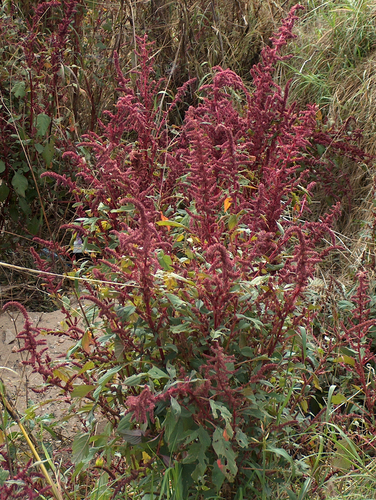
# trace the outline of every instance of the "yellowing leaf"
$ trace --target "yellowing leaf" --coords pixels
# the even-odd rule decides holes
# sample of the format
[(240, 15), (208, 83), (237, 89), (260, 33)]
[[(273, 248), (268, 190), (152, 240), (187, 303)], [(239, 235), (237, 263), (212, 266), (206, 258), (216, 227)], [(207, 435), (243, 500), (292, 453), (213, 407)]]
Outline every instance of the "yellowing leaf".
[(342, 363), (347, 364), (351, 366), (354, 366), (355, 364), (355, 360), (351, 357), (346, 355), (342, 355), (333, 360), (336, 363)]
[(321, 110), (319, 109), (316, 114), (316, 118), (318, 121), (322, 121), (322, 119), (323, 119)]
[(229, 438), (226, 427), (223, 432), (223, 436), (225, 440), (225, 441), (229, 441)]
[(347, 398), (342, 394), (336, 394), (338, 395), (333, 395), (331, 399), (331, 402), (336, 405), (339, 404), (347, 402)]
[(177, 282), (174, 278), (170, 276), (166, 276), (164, 279), (164, 282), (166, 286), (167, 290), (172, 290), (176, 288), (177, 286)]
[(72, 376), (76, 374), (76, 372), (68, 368), (64, 367), (60, 367), (60, 368), (53, 370), (53, 375), (61, 380), (66, 383), (70, 380)]
[(227, 212), (227, 211), (231, 205), (232, 203), (232, 199), (231, 197), (227, 197), (224, 201), (224, 211)]
[[(168, 218), (164, 216), (162, 212), (160, 212), (161, 216), (161, 220), (163, 221), (167, 221), (169, 220)], [(166, 226), (168, 230), (169, 232), (171, 228), (169, 225)]]
[(300, 403), (300, 405), (304, 413), (307, 413), (308, 411), (308, 404), (307, 400), (301, 400)]
[(106, 221), (102, 221), (101, 224), (101, 226), (103, 230), (107, 230), (111, 228), (112, 227), (110, 223), (111, 222)]
[(232, 214), (229, 218), (228, 223), (228, 227), (230, 231), (234, 229), (237, 226), (238, 220), (236, 215)]
[(322, 390), (322, 389), (319, 383), (318, 377), (314, 374), (313, 375), (313, 382), (316, 389), (321, 390)]
[(150, 454), (149, 456), (146, 452), (142, 452), (142, 457), (144, 462), (145, 462), (151, 459)]
[(91, 345), (94, 344), (90, 330), (87, 330), (83, 335), (81, 343), (82, 347), (87, 354), (90, 354), (91, 350)]

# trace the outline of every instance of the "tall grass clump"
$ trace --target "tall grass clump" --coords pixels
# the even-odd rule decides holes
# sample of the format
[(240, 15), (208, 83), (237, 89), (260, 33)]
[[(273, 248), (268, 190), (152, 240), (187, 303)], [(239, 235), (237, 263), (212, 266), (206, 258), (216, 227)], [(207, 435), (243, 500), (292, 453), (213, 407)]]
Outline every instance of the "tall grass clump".
[[(280, 83), (291, 78), (290, 99), (298, 101), (302, 105), (313, 101), (319, 105), (318, 119), (323, 121), (329, 126), (334, 123), (350, 123), (354, 128), (354, 118), (361, 131), (360, 146), (371, 154), (375, 154), (375, 121), (373, 101), (374, 97), (374, 55), (376, 44), (375, 18), (376, 14), (375, 2), (369, 0), (316, 2), (312, 0), (304, 2), (305, 10), (296, 28), (299, 35), (291, 48), (295, 56), (292, 60), (282, 62), (279, 69)], [(343, 159), (335, 161), (334, 176), (341, 176), (350, 189), (345, 196), (341, 195), (341, 200), (345, 208), (341, 217), (336, 224), (336, 228), (347, 248), (345, 257), (342, 261), (343, 275), (341, 279), (347, 281), (346, 275), (355, 272), (364, 252), (367, 253), (373, 237), (367, 228), (373, 224), (373, 211), (372, 202), (374, 191), (374, 170), (365, 164), (361, 164), (357, 167)], [(321, 191), (317, 193), (317, 203), (326, 204), (328, 199), (327, 194)], [(326, 154), (323, 149), (319, 154)]]
[[(368, 160), (357, 144), (358, 136), (345, 129), (326, 129), (317, 117), (317, 107), (312, 104), (301, 110), (294, 104), (288, 104), (289, 86), (282, 88), (272, 79), (277, 65), (288, 57), (280, 53), (291, 38), (298, 7), (294, 7), (252, 71), (254, 90), (250, 92), (239, 75), (229, 69), (215, 68), (213, 78), (197, 90), (197, 105), (189, 107), (180, 126), (172, 119), (174, 109), (184, 100), (194, 82), (189, 79), (172, 98), (165, 96), (165, 80), (155, 77), (152, 46), (145, 37), (137, 38), (137, 68), (124, 75), (118, 54), (114, 53), (119, 95), (115, 108), (104, 113), (96, 132), (87, 133), (82, 143), (63, 154), (75, 172), (75, 177), (47, 171), (42, 176), (66, 187), (75, 198), (76, 222), (63, 227), (82, 243), (84, 262), (74, 262), (67, 276), (74, 284), (78, 303), (63, 296), (64, 327), (49, 333), (72, 341), (67, 355), (53, 362), (39, 328), (33, 327), (23, 306), (13, 302), (5, 307), (18, 307), (25, 316), (25, 329), (18, 335), (29, 364), (44, 382), (34, 390), (58, 389), (60, 405), (67, 405), (67, 424), (75, 416), (81, 424), (62, 465), (53, 452), (46, 459), (55, 475), (57, 491), (67, 498), (156, 498), (163, 499), (322, 498), (329, 483), (340, 492), (344, 482), (366, 472), (373, 448), (375, 389), (372, 380), (374, 357), (368, 331), (375, 325), (369, 295), (370, 280), (366, 272), (359, 274), (351, 293), (338, 309), (311, 286), (319, 264), (338, 247), (331, 227), (341, 208), (333, 202), (318, 221), (309, 212), (314, 183), (327, 182), (323, 174), (339, 154), (354, 162)], [(59, 296), (62, 283), (35, 249), (31, 250), (52, 295)], [(35, 242), (71, 261), (67, 249), (54, 242), (37, 238)], [(321, 146), (327, 149), (327, 155), (317, 154)]]

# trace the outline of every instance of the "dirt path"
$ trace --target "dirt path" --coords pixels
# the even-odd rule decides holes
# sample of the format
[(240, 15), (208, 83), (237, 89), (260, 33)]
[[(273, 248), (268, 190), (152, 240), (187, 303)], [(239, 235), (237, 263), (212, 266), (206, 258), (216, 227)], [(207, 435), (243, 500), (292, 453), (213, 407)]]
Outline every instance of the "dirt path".
[[(39, 387), (42, 381), (39, 374), (32, 373), (31, 367), (23, 365), (22, 361), (27, 359), (26, 353), (17, 351), (22, 344), (16, 337), (24, 328), (24, 317), (18, 310), (0, 312), (0, 340), (2, 347), (0, 353), (0, 376), (4, 384), (7, 395), (11, 403), (22, 413), (31, 403), (47, 403), (42, 406), (44, 414), (53, 413), (57, 416), (64, 411), (56, 401), (57, 390), (41, 394), (34, 393), (29, 387)], [(46, 332), (61, 328), (64, 316), (61, 310), (48, 313), (29, 312), (29, 316), (34, 326), (42, 327)], [(63, 338), (46, 334), (45, 336), (51, 357), (55, 358), (66, 353), (72, 345), (70, 341)]]

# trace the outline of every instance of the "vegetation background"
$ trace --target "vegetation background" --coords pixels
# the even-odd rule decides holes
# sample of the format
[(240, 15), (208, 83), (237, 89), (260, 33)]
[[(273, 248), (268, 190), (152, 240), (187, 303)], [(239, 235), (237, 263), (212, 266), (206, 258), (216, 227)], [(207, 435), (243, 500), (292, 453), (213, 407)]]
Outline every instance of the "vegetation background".
[[(29, 409), (20, 416), (1, 382), (0, 498), (132, 499), (336, 499), (375, 498), (375, 258), (374, 107), (375, 86), (376, 2), (369, 0), (305, 1), (293, 28), (289, 12), (296, 2), (274, 0), (224, 1), (2, 1), (0, 9), (0, 158), (1, 301), (7, 312), (21, 309), (26, 324), (18, 339), (28, 363), (44, 380), (35, 391), (58, 388), (57, 402), (66, 408), (64, 418), (44, 414), (30, 395)], [(30, 324), (26, 310), (51, 310), (58, 305), (67, 318), (61, 329), (47, 332)], [(72, 347), (60, 361), (52, 361), (42, 339), (45, 333), (70, 340)], [(78, 417), (82, 428), (75, 437), (69, 433), (70, 422)], [(81, 262), (72, 251), (81, 237)]]

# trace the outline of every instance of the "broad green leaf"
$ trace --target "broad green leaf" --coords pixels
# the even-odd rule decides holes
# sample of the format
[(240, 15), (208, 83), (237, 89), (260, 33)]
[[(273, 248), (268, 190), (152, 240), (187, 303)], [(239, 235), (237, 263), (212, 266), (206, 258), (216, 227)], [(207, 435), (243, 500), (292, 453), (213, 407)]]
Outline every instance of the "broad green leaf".
[(170, 256), (163, 253), (165, 252), (161, 251), (160, 251), (157, 256), (158, 260), (159, 263), (164, 270), (168, 271), (172, 270), (172, 260)]
[(27, 179), (22, 173), (16, 172), (12, 180), (12, 184), (17, 194), (22, 197), (25, 197), (27, 186), (28, 188), (28, 181)]
[(217, 491), (219, 491), (226, 477), (223, 473), (219, 468), (218, 466), (218, 462), (214, 462), (213, 468), (212, 471), (212, 481), (215, 486), (217, 489)]
[(230, 423), (232, 420), (232, 415), (230, 411), (221, 403), (218, 403), (211, 399), (210, 400), (210, 404), (212, 412), (214, 418), (218, 418), (219, 417), (218, 412), (222, 417), (226, 423)]
[(117, 432), (121, 435), (124, 431), (128, 431), (130, 429), (131, 425), (131, 421), (132, 413), (127, 413), (126, 415), (122, 417), (117, 428)]
[(185, 307), (186, 305), (186, 303), (181, 299), (175, 295), (167, 293), (166, 296), (174, 306), (179, 307)]
[(123, 365), (119, 365), (110, 369), (99, 379), (98, 384), (103, 385), (107, 383), (111, 378), (123, 368)]
[(175, 398), (171, 396), (170, 398), (171, 410), (173, 414), (178, 419), (181, 413), (181, 407), (180, 405)]
[(37, 136), (45, 136), (46, 133), (49, 127), (51, 122), (51, 118), (47, 115), (43, 113), (41, 113), (36, 117), (36, 122)]
[(119, 427), (117, 430), (119, 434), (123, 437), (124, 440), (130, 444), (134, 445), (139, 444), (142, 442), (142, 437), (145, 433), (140, 429), (132, 429), (134, 430), (128, 429), (123, 429), (119, 430)]
[(27, 228), (28, 230), (31, 234), (35, 235), (37, 234), (39, 229), (41, 226), (41, 220), (38, 216), (34, 216), (27, 224)]
[(73, 385), (73, 390), (71, 394), (71, 397), (80, 397), (78, 398), (84, 397), (96, 387), (97, 386), (91, 385)]
[(216, 428), (213, 434), (213, 443), (212, 441), (213, 448), (216, 453), (218, 457), (217, 464), (222, 473), (226, 476), (229, 481), (232, 482), (237, 474), (238, 468), (236, 464), (236, 455), (233, 449), (232, 450), (231, 442), (223, 437), (224, 431), (220, 428)]
[(89, 361), (84, 364), (84, 365), (80, 370), (78, 373), (78, 375), (80, 375), (85, 372), (92, 369), (95, 365), (93, 361)]
[(31, 214), (31, 210), (30, 206), (26, 200), (25, 198), (19, 198), (19, 206), (26, 216)]
[(167, 374), (158, 368), (154, 366), (146, 373), (153, 379), (160, 379), (164, 378), (168, 379), (169, 377)]
[(140, 384), (144, 376), (145, 378), (146, 374), (147, 373), (143, 373), (139, 374), (135, 374), (127, 378), (123, 381), (123, 384), (129, 386), (135, 386)]
[(53, 138), (49, 140), (45, 146), (43, 151), (42, 156), (45, 161), (47, 167), (49, 167), (51, 164), (55, 150), (54, 146), (55, 142), (55, 138)]
[(247, 436), (243, 431), (242, 433), (241, 429), (236, 427), (235, 429), (236, 431), (235, 438), (238, 444), (243, 448), (247, 448), (249, 444), (249, 441)]
[(136, 307), (133, 305), (129, 305), (127, 306), (121, 306), (115, 307), (115, 311), (116, 313), (122, 321), (128, 321), (129, 319), (136, 310)]
[(124, 361), (124, 356), (123, 354), (125, 349), (124, 342), (117, 336), (115, 336), (114, 343), (114, 352), (116, 359), (120, 362)]
[(247, 346), (241, 349), (241, 354), (246, 357), (254, 357), (254, 351), (251, 347)]
[(0, 174), (4, 172), (6, 167), (5, 163), (4, 162), (0, 160)]
[(336, 443), (334, 456), (333, 457), (332, 466), (339, 469), (343, 470), (347, 470), (351, 469), (353, 456), (352, 457), (351, 447), (346, 439), (339, 439)]
[(26, 86), (24, 81), (19, 81), (14, 84), (11, 91), (13, 91), (12, 92), (16, 98), (22, 98), (24, 97), (26, 93), (25, 88)]
[(2, 468), (0, 468), (0, 487), (4, 485), (6, 480), (8, 479), (9, 475), (9, 471), (7, 471)]
[(4, 202), (7, 198), (9, 194), (10, 191), (9, 188), (5, 182), (3, 181), (0, 185), (0, 202)]
[(72, 444), (72, 458), (73, 462), (77, 464), (77, 463), (84, 462), (87, 457), (88, 457), (89, 453), (89, 449), (90, 433), (83, 433), (85, 434), (80, 434), (76, 436)]

